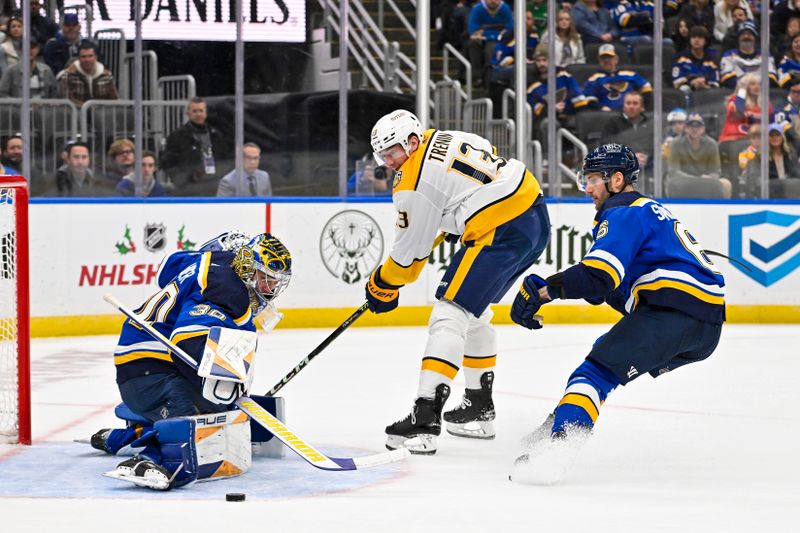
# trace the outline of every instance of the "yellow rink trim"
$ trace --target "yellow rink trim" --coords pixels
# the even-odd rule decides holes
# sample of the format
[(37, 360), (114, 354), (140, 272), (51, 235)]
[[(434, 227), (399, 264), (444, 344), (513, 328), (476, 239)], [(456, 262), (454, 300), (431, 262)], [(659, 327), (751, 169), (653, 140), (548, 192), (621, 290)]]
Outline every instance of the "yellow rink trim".
[[(31, 319), (31, 336), (36, 337), (74, 336), (118, 334), (125, 318), (120, 314), (53, 317), (35, 317)], [(545, 327), (549, 324), (611, 324), (617, 321), (621, 315), (607, 306), (594, 306), (579, 303), (575, 305), (558, 305), (544, 306), (539, 313), (545, 317)], [(278, 324), (277, 328), (336, 328), (356, 309), (355, 305), (347, 308), (314, 308), (296, 309), (280, 308), (286, 317)], [(746, 306), (728, 305), (727, 310), (728, 323), (777, 324), (800, 324), (800, 306)], [(401, 306), (393, 312), (377, 315), (370, 312), (365, 313), (352, 327), (399, 326), (423, 326), (427, 324), (431, 306)], [(511, 324), (508, 305), (493, 305), (494, 315), (493, 324)]]

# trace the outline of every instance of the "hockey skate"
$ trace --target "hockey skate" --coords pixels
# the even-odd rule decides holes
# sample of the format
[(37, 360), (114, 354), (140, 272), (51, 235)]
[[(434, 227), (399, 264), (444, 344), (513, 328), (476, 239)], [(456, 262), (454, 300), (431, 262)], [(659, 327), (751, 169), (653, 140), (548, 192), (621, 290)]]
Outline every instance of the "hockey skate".
[(130, 482), (136, 485), (158, 490), (169, 490), (174, 476), (170, 476), (169, 472), (163, 467), (151, 461), (145, 457), (137, 455), (119, 464), (115, 470), (103, 473), (104, 476), (125, 481)]
[(496, 434), (493, 423), (495, 412), (492, 397), (492, 389), (494, 373), (490, 371), (484, 373), (480, 379), (480, 389), (466, 389), (461, 404), (454, 409), (444, 413), (443, 418), (447, 423), (446, 428), (448, 433), (455, 436), (479, 439), (493, 439)]
[(450, 387), (446, 384), (439, 384), (436, 389), (434, 398), (417, 398), (410, 414), (392, 425), (386, 427), (385, 431), (388, 436), (385, 447), (390, 450), (401, 448), (407, 448), (412, 454), (431, 455), (437, 451), (437, 438), (441, 432), (441, 413), (444, 405), (450, 393)]
[(142, 430), (142, 426), (138, 424), (122, 429), (113, 429), (105, 428), (98, 431), (92, 435), (89, 441), (90, 445), (94, 448), (112, 455), (135, 455), (137, 451), (129, 445), (140, 436)]
[(538, 442), (547, 438), (550, 438), (554, 421), (555, 415), (552, 413), (547, 416), (545, 421), (537, 428), (523, 437), (521, 440), (521, 444), (524, 448), (528, 449)]
[(580, 450), (591, 435), (591, 430), (588, 426), (577, 425), (566, 428), (563, 432), (554, 433), (548, 438), (542, 438), (532, 444), (530, 448), (516, 459), (509, 479), (519, 483), (535, 485), (553, 485), (562, 481), (574, 463)]

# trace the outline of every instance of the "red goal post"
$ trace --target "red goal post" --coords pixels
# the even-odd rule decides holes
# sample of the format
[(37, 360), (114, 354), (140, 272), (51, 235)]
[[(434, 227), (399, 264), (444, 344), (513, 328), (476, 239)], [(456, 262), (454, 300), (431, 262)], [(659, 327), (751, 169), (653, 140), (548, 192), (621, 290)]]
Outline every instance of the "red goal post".
[(25, 444), (31, 444), (30, 375), (30, 323), (29, 290), (28, 185), (25, 179), (19, 176), (0, 176), (0, 442), (9, 442)]

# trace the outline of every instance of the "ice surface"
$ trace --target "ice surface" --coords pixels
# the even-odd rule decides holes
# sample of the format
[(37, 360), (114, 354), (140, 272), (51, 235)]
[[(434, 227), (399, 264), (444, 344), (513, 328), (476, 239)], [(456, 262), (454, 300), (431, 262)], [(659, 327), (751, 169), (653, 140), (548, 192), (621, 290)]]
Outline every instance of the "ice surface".
[[(595, 432), (562, 484), (550, 487), (525, 486), (507, 481), (513, 460), (521, 452), (520, 438), (538, 426), (560, 397), (567, 378), (607, 326), (549, 326), (534, 332), (510, 326), (498, 327), (500, 349), (495, 385), (497, 439), (488, 442), (442, 435), (437, 454), (360, 472), (329, 473), (315, 470), (291, 455), (282, 460), (256, 458), (253, 470), (241, 478), (198, 484), (166, 493), (156, 493), (103, 478), (100, 474), (118, 461), (71, 441), (117, 423), (112, 410), (118, 399), (111, 357), (115, 336), (33, 340), (33, 448), (0, 446), (0, 531), (5, 532), (261, 531), (380, 532), (555, 531), (628, 532), (784, 532), (797, 531), (800, 506), (798, 443), (800, 439), (798, 326), (725, 326), (720, 347), (710, 359), (653, 380), (647, 375), (612, 393), (602, 410)], [(406, 414), (412, 405), (426, 333), (424, 328), (354, 328), (346, 332), (281, 391), (287, 399), (288, 424), (305, 439), (333, 455), (356, 455), (383, 451), (383, 427)], [(278, 330), (260, 342), (255, 392), (266, 391), (329, 334), (328, 330)], [(226, 492), (246, 492), (248, 501), (234, 504), (223, 499)], [(457, 378), (450, 404), (459, 403), (464, 380)]]

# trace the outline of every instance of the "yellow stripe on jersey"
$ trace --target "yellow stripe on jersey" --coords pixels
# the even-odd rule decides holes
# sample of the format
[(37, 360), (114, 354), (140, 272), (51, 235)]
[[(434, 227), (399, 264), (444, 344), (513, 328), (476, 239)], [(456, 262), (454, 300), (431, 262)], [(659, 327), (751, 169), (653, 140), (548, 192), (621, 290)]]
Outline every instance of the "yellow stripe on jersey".
[(417, 189), (419, 179), (421, 175), (423, 163), (428, 150), (430, 146), (430, 141), (437, 130), (431, 129), (424, 133), (419, 148), (413, 152), (397, 171), (400, 175), (400, 179), (395, 178), (393, 186), (393, 194), (402, 191), (413, 191)]
[(387, 260), (381, 267), (381, 279), (385, 282), (391, 285), (398, 286), (404, 285), (412, 282), (416, 280), (427, 263), (428, 258), (414, 259), (411, 265), (407, 266), (400, 265), (390, 256)]
[(127, 353), (123, 355), (115, 356), (114, 361), (115, 365), (122, 365), (134, 361), (148, 358), (160, 360), (172, 363), (170, 355), (166, 353), (160, 352), (142, 350)]
[(203, 336), (207, 335), (209, 330), (207, 329), (191, 331), (174, 334), (170, 339), (171, 342), (176, 345), (185, 340), (196, 337)]
[(207, 252), (203, 254), (201, 259), (199, 272), (197, 277), (199, 285), (201, 289), (201, 295), (207, 287), (208, 283), (208, 272), (210, 267), (211, 257), (211, 252)]
[(559, 403), (559, 405), (568, 404), (577, 406), (583, 409), (591, 417), (593, 424), (599, 415), (598, 409), (597, 408), (591, 399), (584, 395), (572, 393), (567, 393)]
[(498, 227), (524, 213), (535, 201), (541, 193), (541, 189), (539, 183), (530, 171), (526, 170), (524, 175), (517, 189), (504, 198), (483, 207), (470, 216), (466, 223), (462, 241), (474, 241)]
[(234, 318), (234, 322), (237, 326), (241, 326), (247, 323), (252, 317), (252, 312), (250, 306), (248, 306), (246, 311), (243, 315), (238, 318)]
[(484, 357), (476, 357), (464, 356), (463, 363), (464, 368), (488, 368), (496, 366), (496, 355), (492, 356)]
[(495, 229), (491, 229), (489, 233), (484, 235), (472, 246), (467, 248), (443, 297), (448, 300), (454, 300), (465, 279), (478, 255), (485, 246), (492, 244), (495, 233)]
[(427, 357), (422, 359), (422, 371), (426, 370), (438, 373), (452, 380), (458, 372), (459, 368), (446, 361), (433, 358)]
[(668, 288), (678, 290), (686, 293), (702, 301), (712, 304), (724, 305), (724, 297), (710, 294), (690, 284), (675, 280), (670, 280), (662, 279), (636, 286), (633, 290), (634, 300), (634, 310), (638, 304), (640, 291), (655, 291), (664, 288)]
[(609, 275), (612, 279), (614, 283), (614, 288), (618, 287), (621, 281), (618, 272), (612, 266), (605, 262), (600, 260), (594, 259), (584, 259), (580, 262), (588, 267), (597, 269), (601, 270)]
[(649, 198), (645, 197), (641, 197), (636, 200), (630, 204), (630, 206), (635, 207), (637, 207), (645, 205), (653, 202), (653, 200)]

